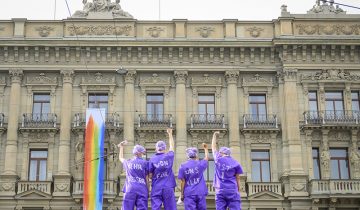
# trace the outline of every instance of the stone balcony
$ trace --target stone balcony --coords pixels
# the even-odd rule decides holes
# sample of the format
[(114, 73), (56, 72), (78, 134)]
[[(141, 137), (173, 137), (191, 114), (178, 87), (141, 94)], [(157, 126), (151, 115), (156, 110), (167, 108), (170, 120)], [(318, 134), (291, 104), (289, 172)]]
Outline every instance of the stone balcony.
[(263, 192), (271, 192), (280, 196), (282, 196), (283, 195), (282, 186), (280, 182), (248, 182), (248, 195), (249, 197), (256, 194)]
[(21, 121), (20, 130), (57, 130), (58, 128), (58, 119), (56, 114), (52, 113), (48, 113), (44, 114), (40, 113), (23, 113)]
[(138, 128), (136, 129), (145, 130), (156, 130), (161, 129), (172, 128), (173, 126), (173, 118), (171, 114), (139, 114), (138, 117)]
[(360, 112), (355, 110), (340, 110), (336, 111), (332, 110), (327, 110), (323, 111), (310, 111), (304, 112), (304, 126), (309, 126), (307, 127), (314, 126), (359, 126), (360, 116)]
[(24, 197), (24, 194), (38, 193), (50, 196), (52, 195), (52, 181), (19, 181), (17, 184), (17, 193), (16, 197)]
[[(120, 130), (121, 128), (120, 120), (120, 116), (119, 114), (115, 112), (116, 113), (106, 113), (105, 118), (105, 129), (108, 130)], [(74, 116), (72, 125), (72, 129), (75, 130), (81, 130), (85, 129), (86, 123), (86, 114), (84, 113), (75, 113)]]
[(212, 129), (212, 130), (216, 129), (220, 130), (222, 129), (226, 129), (225, 121), (224, 116), (223, 114), (193, 114), (192, 113), (191, 118), (190, 130), (197, 129)]
[[(103, 191), (104, 199), (113, 200), (117, 195), (117, 182), (113, 180), (105, 180), (104, 182), (104, 186)], [(73, 190), (72, 194), (74, 199), (78, 202), (83, 198), (84, 186), (84, 182), (83, 180), (73, 181)]]
[(312, 180), (310, 183), (310, 193), (313, 198), (317, 198), (338, 197), (342, 197), (346, 198), (351, 197), (359, 197), (360, 195), (360, 180)]
[(279, 125), (277, 116), (274, 114), (269, 115), (261, 114), (257, 115), (251, 114), (246, 114), (244, 115), (243, 116), (243, 129), (279, 129)]

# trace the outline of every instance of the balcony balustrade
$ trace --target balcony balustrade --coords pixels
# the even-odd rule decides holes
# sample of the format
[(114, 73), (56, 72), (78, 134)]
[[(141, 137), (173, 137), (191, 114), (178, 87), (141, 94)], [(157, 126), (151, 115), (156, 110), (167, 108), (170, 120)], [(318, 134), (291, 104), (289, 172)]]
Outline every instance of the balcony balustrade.
[(171, 114), (139, 114), (138, 119), (138, 127), (141, 128), (172, 128), (173, 126), (173, 119)]
[(266, 191), (271, 192), (277, 194), (281, 196), (283, 195), (281, 184), (282, 183), (276, 182), (268, 182), (270, 183), (262, 182), (263, 183), (257, 182), (248, 182), (248, 196), (249, 196), (262, 192)]
[(191, 129), (224, 129), (226, 128), (225, 124), (224, 115), (222, 114), (192, 114), (191, 117)]
[(52, 193), (52, 188), (51, 190), (52, 182), (50, 181), (19, 181), (18, 184), (18, 189), (17, 194), (22, 194), (20, 193), (26, 192), (32, 190), (37, 190), (44, 193), (51, 195)]
[(359, 196), (360, 194), (360, 180), (312, 180), (311, 183), (311, 195), (328, 196), (339, 194), (343, 195), (347, 194), (347, 195), (351, 194)]
[(271, 128), (274, 129), (278, 129), (278, 120), (277, 116), (273, 114), (274, 115), (257, 114), (245, 114), (243, 117), (243, 127), (244, 129), (249, 128), (256, 128), (267, 129)]
[(56, 128), (57, 126), (57, 115), (53, 113), (24, 113), (22, 116), (21, 128)]
[[(110, 197), (116, 196), (117, 194), (117, 184), (115, 181), (111, 180), (105, 180), (104, 183), (103, 193), (105, 198)], [(84, 181), (82, 180), (80, 181), (74, 181), (73, 186), (73, 196), (78, 197), (82, 197), (84, 190)]]
[[(120, 126), (120, 115), (117, 113), (108, 113), (104, 116), (105, 120), (105, 127), (108, 128), (119, 128)], [(86, 114), (84, 113), (78, 113), (74, 114), (73, 124), (72, 127), (75, 128), (80, 128), (84, 129), (86, 125)]]
[(327, 125), (325, 124), (332, 125), (349, 125), (353, 124), (357, 125), (359, 124), (360, 116), (360, 112), (355, 110), (326, 110), (324, 111), (308, 111), (304, 113), (304, 117), (305, 125)]

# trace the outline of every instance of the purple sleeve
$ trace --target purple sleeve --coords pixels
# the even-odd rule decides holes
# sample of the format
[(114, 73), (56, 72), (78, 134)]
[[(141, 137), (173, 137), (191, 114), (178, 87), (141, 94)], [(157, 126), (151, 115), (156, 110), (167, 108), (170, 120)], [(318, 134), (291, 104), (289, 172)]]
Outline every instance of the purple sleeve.
[(241, 166), (242, 165), (238, 165), (235, 169), (236, 170), (236, 174), (243, 174), (243, 170)]
[(185, 178), (184, 175), (184, 171), (182, 167), (180, 166), (178, 175), (178, 179), (184, 179)]
[(201, 160), (200, 162), (200, 166), (203, 172), (204, 171), (207, 169), (208, 165), (208, 161), (206, 160)]
[(220, 154), (217, 150), (214, 154), (213, 152), (214, 162), (217, 162), (220, 155)]

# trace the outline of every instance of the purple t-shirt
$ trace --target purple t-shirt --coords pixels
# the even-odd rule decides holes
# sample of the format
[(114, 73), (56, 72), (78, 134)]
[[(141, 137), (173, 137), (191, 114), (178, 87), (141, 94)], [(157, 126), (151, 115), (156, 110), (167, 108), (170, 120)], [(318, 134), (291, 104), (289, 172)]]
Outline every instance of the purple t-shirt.
[(206, 160), (192, 160), (190, 159), (181, 165), (179, 170), (178, 179), (183, 179), (185, 180), (184, 193), (185, 196), (196, 195), (207, 195), (208, 193), (208, 189), (207, 189), (203, 174), (205, 170), (206, 170), (208, 165), (208, 161)]
[(123, 190), (124, 193), (129, 192), (134, 192), (143, 195), (148, 195), (148, 190), (146, 180), (146, 175), (147, 177), (149, 171), (148, 168), (148, 163), (145, 159), (135, 157), (135, 158), (123, 161), (123, 166), (126, 172), (126, 180), (124, 185)]
[(156, 195), (160, 193), (161, 193), (162, 189), (167, 188), (175, 188), (176, 184), (174, 175), (172, 169), (173, 164), (174, 160), (174, 152), (172, 151), (167, 152), (169, 153), (157, 153), (150, 158), (149, 163), (149, 172), (152, 173), (152, 195)]
[(220, 153), (219, 152), (215, 152), (214, 156), (215, 168), (215, 176), (214, 180), (213, 185), (215, 189), (216, 193), (227, 192), (237, 192), (238, 188), (236, 179), (236, 175), (238, 174), (242, 174), (243, 170), (240, 164), (235, 160), (232, 157), (228, 156), (221, 157)]

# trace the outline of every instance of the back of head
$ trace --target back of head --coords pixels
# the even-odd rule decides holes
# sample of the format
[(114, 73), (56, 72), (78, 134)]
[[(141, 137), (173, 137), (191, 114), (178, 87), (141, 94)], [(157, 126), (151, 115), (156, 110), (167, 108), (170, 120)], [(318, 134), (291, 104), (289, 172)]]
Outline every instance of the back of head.
[(146, 153), (146, 151), (144, 147), (140, 145), (135, 145), (133, 149), (133, 154), (137, 156), (142, 155)]
[(158, 141), (155, 146), (157, 152), (164, 152), (166, 149), (166, 143), (163, 141)]
[(226, 147), (222, 147), (219, 149), (219, 153), (221, 153), (226, 156), (230, 156), (231, 154), (230, 148)]
[(198, 149), (194, 147), (191, 147), (186, 149), (186, 153), (188, 158), (196, 158), (198, 153)]

